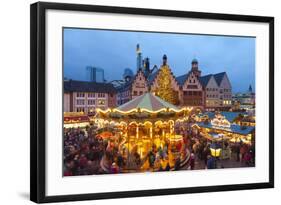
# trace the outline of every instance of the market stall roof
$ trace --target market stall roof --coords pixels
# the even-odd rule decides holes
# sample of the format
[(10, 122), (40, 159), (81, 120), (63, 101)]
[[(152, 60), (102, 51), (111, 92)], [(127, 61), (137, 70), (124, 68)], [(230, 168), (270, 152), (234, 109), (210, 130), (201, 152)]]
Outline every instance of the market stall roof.
[[(240, 115), (238, 114), (246, 115), (246, 112), (231, 112), (224, 111), (220, 112), (221, 114), (221, 115), (225, 116), (225, 117), (229, 122), (233, 122), (235, 119), (236, 118)], [(209, 118), (212, 119), (214, 118), (216, 113), (214, 112), (206, 112), (199, 115), (200, 116), (208, 115)]]
[(83, 112), (77, 113), (65, 112), (64, 115), (64, 124), (79, 123), (85, 122), (89, 122), (89, 117), (85, 114)]
[(153, 112), (155, 112), (169, 108), (171, 110), (176, 111), (174, 112), (178, 112), (182, 109), (180, 109), (176, 106), (165, 101), (159, 97), (152, 94), (148, 92), (140, 96), (139, 96), (132, 100), (116, 108), (116, 110), (124, 112), (128, 112), (134, 109), (139, 110), (137, 109)]
[(246, 135), (251, 133), (255, 128), (254, 126), (242, 126), (235, 124), (231, 124), (230, 128), (226, 129), (227, 128), (222, 128), (215, 126), (214, 127), (211, 123), (207, 123), (201, 122), (196, 124), (200, 127), (201, 127), (213, 129), (222, 130), (230, 132), (235, 133), (242, 135)]

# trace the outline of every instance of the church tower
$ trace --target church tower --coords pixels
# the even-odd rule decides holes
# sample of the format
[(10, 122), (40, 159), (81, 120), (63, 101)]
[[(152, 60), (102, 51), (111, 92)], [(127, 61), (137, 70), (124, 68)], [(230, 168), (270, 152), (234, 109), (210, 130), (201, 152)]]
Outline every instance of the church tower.
[(150, 74), (151, 70), (150, 72), (150, 62), (148, 57), (147, 56), (144, 60), (143, 67), (143, 71), (146, 77)]
[(167, 57), (165, 53), (163, 57), (163, 62), (162, 66), (166, 66), (167, 64)]
[(201, 71), (199, 70), (198, 63), (197, 59), (193, 59), (191, 63), (192, 67), (191, 68), (191, 72), (193, 72), (198, 79), (201, 75)]

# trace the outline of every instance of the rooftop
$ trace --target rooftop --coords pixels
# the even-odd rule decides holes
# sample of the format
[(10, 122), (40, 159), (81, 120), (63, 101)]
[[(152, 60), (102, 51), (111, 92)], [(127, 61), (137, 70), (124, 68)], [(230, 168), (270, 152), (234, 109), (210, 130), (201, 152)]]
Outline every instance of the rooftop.
[(64, 91), (67, 92), (90, 92), (109, 93), (116, 93), (116, 89), (114, 87), (111, 83), (105, 83), (91, 82), (81, 81), (71, 80), (67, 80), (69, 81), (64, 81)]
[(162, 99), (161, 98), (150, 93), (146, 93), (142, 95), (116, 108), (118, 110), (125, 112), (129, 111), (133, 109), (144, 109), (150, 111), (158, 111), (164, 108), (170, 108), (175, 110), (177, 111), (181, 110), (178, 107), (167, 102)]
[(254, 126), (242, 126), (235, 124), (231, 124), (230, 128), (224, 129), (226, 128), (222, 128), (215, 126), (211, 125), (211, 123), (207, 123), (202, 122), (198, 123), (197, 123), (199, 127), (202, 127), (214, 129), (226, 131), (239, 134), (244, 135), (250, 134), (255, 128)]
[(223, 78), (226, 74), (226, 72), (220, 72), (222, 73), (218, 73), (213, 75), (218, 85), (220, 86), (221, 82), (222, 82)]
[(176, 77), (176, 80), (179, 84), (180, 85), (182, 86), (183, 85), (190, 74), (192, 72), (187, 72), (189, 73)]
[[(245, 112), (231, 112), (223, 111), (219, 113), (221, 113), (221, 115), (225, 116), (225, 118), (230, 122), (232, 122), (236, 119), (235, 118), (239, 116), (239, 114), (247, 115), (246, 114)], [(213, 112), (204, 112), (206, 113), (202, 113), (202, 115), (208, 115), (209, 119), (213, 119), (215, 117), (215, 113)]]
[(207, 75), (199, 77), (199, 80), (202, 86), (205, 87), (206, 87), (209, 81), (213, 75), (212, 74), (208, 74), (210, 75)]

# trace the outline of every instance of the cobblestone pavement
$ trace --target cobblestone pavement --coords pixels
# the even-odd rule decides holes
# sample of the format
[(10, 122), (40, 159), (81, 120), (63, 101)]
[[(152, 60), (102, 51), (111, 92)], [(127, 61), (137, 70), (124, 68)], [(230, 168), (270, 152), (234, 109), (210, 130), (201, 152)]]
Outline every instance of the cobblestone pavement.
[[(242, 162), (235, 160), (237, 159), (235, 154), (232, 154), (231, 159), (220, 159), (216, 161), (217, 168), (232, 168), (247, 167), (251, 167), (245, 163), (246, 162)], [(206, 169), (204, 160), (200, 160), (196, 155), (195, 165), (194, 170)], [(191, 168), (186, 166), (186, 167), (184, 168), (189, 169)], [(250, 166), (252, 167), (254, 166)]]

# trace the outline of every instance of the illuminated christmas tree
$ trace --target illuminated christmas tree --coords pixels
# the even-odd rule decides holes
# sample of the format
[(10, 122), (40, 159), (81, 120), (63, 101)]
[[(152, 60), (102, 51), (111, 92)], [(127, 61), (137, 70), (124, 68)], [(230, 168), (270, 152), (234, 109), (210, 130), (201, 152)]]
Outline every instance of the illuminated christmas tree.
[(178, 96), (178, 91), (177, 93), (174, 89), (173, 91), (172, 85), (171, 72), (169, 67), (167, 64), (167, 57), (165, 54), (163, 57), (163, 64), (160, 69), (159, 72), (157, 80), (157, 88), (154, 90), (155, 94), (164, 100), (173, 104), (177, 104), (179, 103)]

